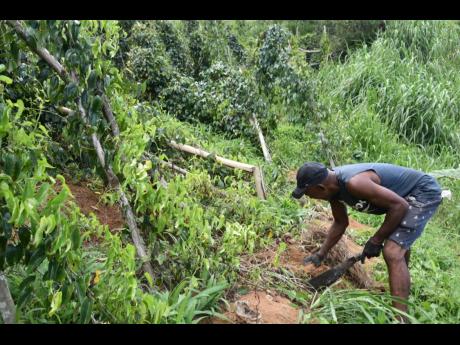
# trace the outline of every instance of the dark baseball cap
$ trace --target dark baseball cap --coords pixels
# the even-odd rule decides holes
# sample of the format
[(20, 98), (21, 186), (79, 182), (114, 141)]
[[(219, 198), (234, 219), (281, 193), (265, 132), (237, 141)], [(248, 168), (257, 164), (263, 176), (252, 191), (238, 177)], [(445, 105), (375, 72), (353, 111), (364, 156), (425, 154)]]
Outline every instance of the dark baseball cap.
[(315, 162), (308, 162), (298, 169), (297, 174), (297, 187), (291, 194), (294, 198), (298, 199), (302, 197), (305, 193), (308, 187), (310, 186), (319, 184), (324, 181), (328, 174), (328, 170), (325, 165)]

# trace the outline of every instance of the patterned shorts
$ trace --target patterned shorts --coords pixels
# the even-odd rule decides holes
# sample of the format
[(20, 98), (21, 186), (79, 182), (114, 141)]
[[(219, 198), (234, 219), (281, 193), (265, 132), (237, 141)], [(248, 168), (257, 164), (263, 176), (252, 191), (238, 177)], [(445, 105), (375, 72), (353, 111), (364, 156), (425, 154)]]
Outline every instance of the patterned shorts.
[[(433, 193), (437, 188), (437, 182), (432, 180), (427, 183), (423, 184), (411, 193), (405, 198), (409, 205), (409, 209), (396, 230), (388, 238), (395, 242), (404, 249), (409, 249), (417, 238), (421, 235), (428, 221), (435, 213), (442, 201), (440, 194), (441, 192), (439, 187), (439, 193)], [(428, 190), (431, 193), (427, 193)]]

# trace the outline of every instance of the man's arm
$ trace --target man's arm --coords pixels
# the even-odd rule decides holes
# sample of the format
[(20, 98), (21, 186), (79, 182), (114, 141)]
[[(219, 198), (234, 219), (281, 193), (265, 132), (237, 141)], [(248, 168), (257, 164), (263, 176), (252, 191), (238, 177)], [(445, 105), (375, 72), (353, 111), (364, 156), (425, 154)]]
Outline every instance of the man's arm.
[(400, 223), (402, 219), (405, 215), (409, 206), (406, 200), (390, 190), (376, 183), (367, 175), (357, 175), (348, 182), (347, 187), (348, 191), (354, 196), (358, 198), (362, 198), (377, 206), (384, 208), (388, 210), (384, 221), (379, 229), (370, 240), (375, 244), (382, 244), (384, 240), (390, 236)]
[(328, 231), (326, 239), (317, 254), (322, 258), (325, 258), (329, 250), (340, 240), (349, 224), (348, 216), (347, 214), (346, 207), (337, 200), (331, 200), (330, 203), (334, 221)]

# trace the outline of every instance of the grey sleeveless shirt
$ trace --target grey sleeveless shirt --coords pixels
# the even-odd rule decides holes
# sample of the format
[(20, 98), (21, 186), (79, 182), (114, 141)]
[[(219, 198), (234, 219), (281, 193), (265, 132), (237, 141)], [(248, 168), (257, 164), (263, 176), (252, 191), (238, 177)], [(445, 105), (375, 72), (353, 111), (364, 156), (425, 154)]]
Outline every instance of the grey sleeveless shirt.
[(336, 199), (360, 212), (375, 214), (383, 214), (388, 211), (373, 204), (366, 200), (361, 200), (351, 195), (346, 188), (346, 184), (354, 175), (370, 170), (375, 172), (379, 177), (381, 181), (381, 185), (391, 190), (402, 197), (407, 196), (411, 190), (415, 187), (418, 181), (427, 175), (420, 171), (395, 165), (384, 163), (359, 163), (336, 167), (332, 170), (336, 173), (340, 188), (339, 192)]

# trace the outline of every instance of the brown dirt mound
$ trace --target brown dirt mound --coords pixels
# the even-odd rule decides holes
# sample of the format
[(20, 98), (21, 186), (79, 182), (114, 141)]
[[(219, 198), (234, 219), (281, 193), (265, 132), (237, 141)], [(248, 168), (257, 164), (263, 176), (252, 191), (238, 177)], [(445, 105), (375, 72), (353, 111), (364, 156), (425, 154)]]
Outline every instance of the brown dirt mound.
[[(99, 195), (95, 192), (88, 188), (86, 182), (81, 182), (78, 184), (71, 183), (69, 178), (66, 178), (66, 182), (74, 198), (75, 203), (77, 204), (83, 214), (87, 216), (91, 213), (95, 214), (101, 224), (108, 225), (109, 229), (113, 232), (119, 231), (124, 228), (125, 224), (123, 218), (120, 208), (116, 205), (111, 206), (103, 203)], [(62, 188), (58, 185), (56, 189), (58, 191)]]
[(351, 228), (357, 230), (369, 230), (372, 228), (368, 226), (360, 223), (350, 217), (349, 218), (349, 228)]
[[(309, 222), (307, 229), (302, 235), (300, 241), (295, 241), (290, 234), (285, 234), (282, 239), (277, 239), (273, 245), (254, 254), (241, 257), (240, 271), (242, 278), (242, 282), (246, 280), (246, 275), (252, 268), (259, 267), (280, 273), (279, 267), (292, 272), (296, 279), (298, 288), (302, 289), (309, 278), (317, 276), (331, 267), (340, 263), (350, 257), (361, 253), (363, 248), (354, 242), (347, 235), (343, 236), (330, 252), (325, 263), (316, 268), (313, 264), (304, 265), (303, 261), (305, 257), (316, 251), (324, 240), (331, 221), (331, 216), (322, 212), (317, 214), (314, 220)], [(228, 299), (232, 301), (223, 314), (229, 321), (214, 317), (203, 322), (207, 323), (221, 324), (230, 323), (298, 323), (300, 309), (291, 303), (290, 300), (268, 290), (262, 291), (262, 284), (259, 289), (242, 296), (235, 294)], [(366, 260), (364, 265), (358, 263), (350, 269), (348, 274), (336, 284), (335, 288), (349, 288), (351, 284), (360, 288), (385, 290), (383, 284), (373, 281), (372, 272), (373, 267), (381, 258)], [(287, 244), (286, 248), (282, 253), (278, 253), (281, 240)], [(365, 225), (355, 222), (352, 227), (357, 228), (365, 228)]]
[[(357, 287), (361, 288), (383, 290), (385, 289), (383, 285), (373, 279), (371, 273), (374, 265), (383, 259), (379, 258), (373, 258), (371, 259), (367, 259), (364, 264), (358, 263), (351, 267), (348, 272), (347, 275)], [(363, 249), (363, 247), (357, 244), (345, 234), (330, 251), (327, 258), (328, 262), (333, 262), (334, 265), (343, 262), (348, 258), (361, 253)], [(326, 237), (329, 224), (323, 220), (317, 219), (310, 222), (308, 229), (308, 231), (303, 234), (302, 242), (311, 243), (322, 243)]]
[(256, 266), (268, 268), (272, 269), (283, 268), (290, 271), (297, 276), (310, 278), (311, 277), (322, 273), (330, 268), (327, 264), (323, 264), (318, 267), (316, 267), (312, 264), (305, 265), (303, 262), (304, 258), (310, 255), (310, 250), (304, 246), (294, 242), (290, 237), (285, 235), (282, 240), (287, 244), (286, 249), (280, 254), (277, 254), (280, 241), (265, 249), (249, 256), (243, 256), (241, 259), (241, 266), (243, 270)]
[(288, 246), (287, 250), (280, 256), (280, 260), (281, 266), (291, 271), (295, 274), (304, 276), (305, 275), (316, 276), (329, 269), (328, 265), (323, 265), (316, 267), (312, 264), (305, 265), (303, 262), (304, 258), (311, 253), (305, 251), (305, 248), (297, 244), (293, 244)]
[(230, 308), (224, 314), (230, 321), (223, 320), (218, 318), (212, 318), (208, 323), (217, 324), (240, 323), (261, 324), (293, 324), (298, 323), (298, 319), (300, 310), (291, 303), (288, 299), (267, 291), (252, 291), (247, 294), (239, 297), (237, 300), (230, 304)]

